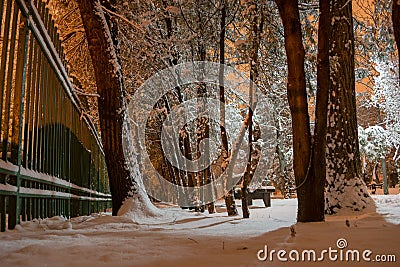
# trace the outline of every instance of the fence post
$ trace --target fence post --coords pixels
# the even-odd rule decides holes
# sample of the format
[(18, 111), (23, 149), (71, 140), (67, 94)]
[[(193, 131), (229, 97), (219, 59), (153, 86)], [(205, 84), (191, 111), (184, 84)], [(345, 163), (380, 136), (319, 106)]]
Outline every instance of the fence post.
[[(13, 105), (14, 103), (13, 119), (11, 143), (12, 143), (11, 150), (11, 161), (19, 167), (17, 175), (17, 191), (15, 197), (11, 197), (9, 212), (9, 229), (13, 229), (17, 223), (19, 225), (21, 210), (21, 203), (19, 193), (21, 185), (20, 173), (22, 160), (22, 138), (23, 126), (24, 104), (27, 59), (29, 38), (28, 20), (23, 16), (21, 16), (21, 20), (19, 32), (18, 49), (16, 71), (16, 77), (20, 77), (20, 79), (16, 79), (14, 97)], [(10, 210), (15, 207), (15, 212)]]

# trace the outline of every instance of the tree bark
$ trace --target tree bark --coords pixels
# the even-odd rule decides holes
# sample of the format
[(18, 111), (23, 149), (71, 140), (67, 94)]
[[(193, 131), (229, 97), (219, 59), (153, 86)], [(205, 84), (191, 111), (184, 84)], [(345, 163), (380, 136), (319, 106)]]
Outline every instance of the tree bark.
[[(225, 124), (225, 99), (224, 76), (225, 52), (226, 19), (226, 5), (224, 0), (221, 8), (220, 26), (219, 47), (219, 60), (220, 64), (219, 83), (220, 84), (219, 89), (220, 111), (220, 132), (222, 145), (221, 146), (221, 155), (223, 159), (221, 166), (221, 175), (225, 172), (227, 163), (229, 150), (228, 141)], [(235, 202), (233, 194), (233, 188), (227, 191), (224, 197), (227, 210), (228, 216), (236, 216), (238, 213)]]
[(324, 220), (324, 189), (326, 178), (326, 136), (327, 132), (326, 128), (327, 122), (327, 110), (329, 90), (330, 84), (329, 79), (330, 71), (329, 48), (330, 26), (331, 21), (330, 12), (330, 6), (329, 1), (320, 1), (319, 6), (320, 14), (319, 18), (318, 35), (317, 75), (317, 82), (316, 105), (315, 115), (314, 142), (312, 146), (312, 166), (313, 174), (309, 178), (310, 180), (309, 185), (315, 185), (307, 187), (307, 190), (313, 190), (307, 193), (313, 198), (308, 200), (315, 203), (313, 220), (318, 221)]
[(361, 164), (358, 140), (358, 129), (356, 113), (355, 84), (354, 59), (354, 39), (351, 1), (343, 0), (332, 1), (332, 27), (330, 41), (330, 63), (331, 67), (330, 76), (330, 87), (328, 113), (327, 134), (327, 179), (326, 202), (325, 210), (329, 214), (337, 213), (344, 209), (355, 211), (361, 211), (373, 204), (361, 175)]
[(297, 221), (302, 222), (321, 221), (324, 217), (320, 201), (321, 195), (320, 188), (322, 181), (316, 181), (314, 173), (311, 144), (310, 122), (308, 110), (304, 64), (305, 53), (302, 41), (302, 36), (298, 4), (298, 0), (276, 0), (280, 16), (282, 20), (284, 28), (285, 46), (287, 58), (288, 70), (288, 79), (287, 88), (289, 104), (292, 118), (293, 140), (293, 149), (294, 157), (293, 164), (298, 200), (298, 208)]
[[(205, 161), (209, 159), (210, 155), (209, 145), (210, 131), (210, 120), (208, 116), (208, 112), (206, 109), (207, 85), (204, 83), (200, 83), (197, 88), (198, 106), (198, 112), (202, 116), (198, 116), (196, 122), (196, 133), (197, 137), (196, 142), (197, 153), (196, 154), (197, 158), (203, 156)], [(210, 166), (207, 166), (205, 169), (197, 172), (197, 186), (203, 186), (211, 182), (212, 178), (212, 174), (210, 170)], [(214, 212), (214, 202), (208, 203), (204, 203), (204, 192), (200, 190), (200, 206), (196, 206), (196, 211), (200, 211), (203, 212), (206, 206), (210, 214)], [(204, 155), (201, 155), (200, 148), (200, 143), (205, 141), (205, 148)], [(205, 162), (202, 163), (205, 164)]]
[(243, 218), (250, 218), (250, 215), (247, 198), (248, 198), (248, 187), (251, 181), (253, 145), (253, 113), (254, 103), (257, 99), (254, 99), (254, 86), (257, 81), (258, 77), (258, 54), (259, 48), (260, 36), (262, 29), (262, 16), (258, 14), (261, 9), (257, 7), (257, 3), (251, 2), (249, 6), (250, 10), (251, 27), (250, 30), (250, 44), (251, 48), (249, 60), (250, 70), (250, 78), (251, 82), (249, 90), (249, 99), (250, 107), (248, 113), (248, 137), (249, 151), (247, 163), (246, 168), (243, 179), (242, 194), (242, 206)]
[(398, 63), (399, 75), (399, 79), (398, 81), (400, 86), (400, 1), (398, 0), (392, 0), (392, 20), (394, 32), (395, 39), (397, 46), (398, 53), (397, 53), (399, 58)]
[(277, 128), (276, 132), (277, 138), (278, 141), (276, 146), (276, 150), (275, 150), (277, 154), (279, 163), (279, 170), (282, 177), (283, 177), (284, 183), (280, 188), (285, 199), (289, 199), (291, 197), (290, 188), (290, 184), (287, 171), (287, 164), (285, 158), (285, 156), (283, 150), (283, 145), (281, 141), (280, 142), (281, 133), (280, 129)]
[[(112, 196), (113, 209), (112, 214), (116, 216), (125, 199), (135, 196), (141, 201), (148, 201), (147, 194), (143, 194), (139, 192), (144, 190), (140, 188), (141, 180), (140, 173), (127, 167), (128, 164), (125, 158), (123, 148), (123, 127), (126, 116), (126, 106), (125, 93), (120, 62), (118, 56), (117, 41), (114, 35), (117, 33), (115, 27), (111, 31), (103, 12), (101, 4), (99, 0), (80, 0), (78, 3), (88, 43), (90, 53), (94, 69), (98, 93), (100, 96), (98, 100), (100, 124), (102, 138), (102, 142), (105, 155)], [(137, 162), (133, 157), (131, 164), (137, 168)]]

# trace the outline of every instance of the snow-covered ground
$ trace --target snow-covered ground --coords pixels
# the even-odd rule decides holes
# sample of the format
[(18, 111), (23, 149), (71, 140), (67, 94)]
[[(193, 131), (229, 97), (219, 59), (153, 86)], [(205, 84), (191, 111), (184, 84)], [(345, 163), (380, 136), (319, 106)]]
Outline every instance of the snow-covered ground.
[(400, 194), (395, 194), (397, 195), (374, 195), (373, 198), (377, 207), (377, 213), (378, 213), (384, 216), (387, 221), (396, 224), (400, 224)]
[[(347, 239), (348, 248), (361, 250), (370, 249), (374, 254), (393, 255), (397, 256), (397, 263), (345, 262), (331, 261), (326, 257), (323, 262), (324, 266), (392, 266), (399, 266), (400, 256), (399, 246), (400, 242), (400, 195), (374, 196), (377, 206), (377, 212), (384, 216), (374, 213), (358, 216), (328, 216), (325, 222), (315, 223), (296, 223), (297, 200), (293, 199), (287, 200), (272, 200), (272, 207), (264, 208), (261, 200), (254, 200), (250, 219), (242, 219), (241, 215), (236, 217), (228, 217), (220, 202), (217, 206), (217, 213), (211, 215), (191, 212), (174, 207), (163, 206), (161, 216), (149, 219), (142, 217), (135, 218), (113, 217), (108, 214), (99, 214), (74, 218), (70, 220), (58, 217), (21, 223), (15, 230), (0, 234), (0, 266), (259, 266), (285, 266), (293, 264), (297, 266), (311, 266), (319, 263), (301, 262), (279, 262), (275, 256), (272, 262), (257, 260), (257, 253), (267, 245), (269, 249), (301, 250), (310, 249), (321, 251), (330, 247), (337, 248), (336, 241), (341, 238)], [(289, 227), (295, 224), (291, 231)]]

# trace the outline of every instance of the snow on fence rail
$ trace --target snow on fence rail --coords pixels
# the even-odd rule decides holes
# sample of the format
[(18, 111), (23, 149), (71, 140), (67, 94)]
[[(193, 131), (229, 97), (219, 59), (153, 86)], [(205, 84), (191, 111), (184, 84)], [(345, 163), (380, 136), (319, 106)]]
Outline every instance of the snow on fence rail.
[(9, 230), (21, 221), (58, 215), (73, 216), (87, 214), (107, 208), (111, 203), (105, 159), (98, 133), (90, 119), (82, 112), (79, 99), (74, 92), (66, 67), (63, 49), (57, 28), (43, 0), (0, 0), (0, 84), (1, 88), (0, 97), (0, 230), (5, 231), (7, 217)]

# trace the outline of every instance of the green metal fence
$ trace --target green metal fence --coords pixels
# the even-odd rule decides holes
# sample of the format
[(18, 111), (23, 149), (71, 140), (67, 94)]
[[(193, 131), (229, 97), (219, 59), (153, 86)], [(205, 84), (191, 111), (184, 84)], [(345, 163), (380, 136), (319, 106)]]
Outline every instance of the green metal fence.
[(90, 120), (81, 112), (79, 100), (73, 92), (73, 87), (70, 81), (58, 32), (44, 2), (40, 0), (0, 0), (0, 84), (2, 88), (0, 94), (0, 230), (4, 232), (7, 224), (9, 229), (13, 229), (20, 221), (62, 215), (69, 217), (97, 212), (111, 206), (111, 199), (103, 151), (95, 128)]

